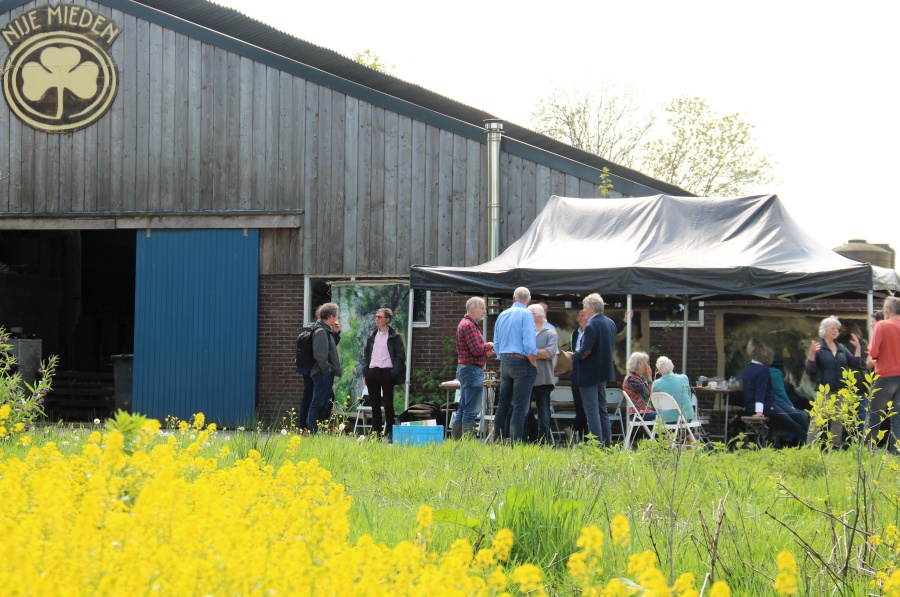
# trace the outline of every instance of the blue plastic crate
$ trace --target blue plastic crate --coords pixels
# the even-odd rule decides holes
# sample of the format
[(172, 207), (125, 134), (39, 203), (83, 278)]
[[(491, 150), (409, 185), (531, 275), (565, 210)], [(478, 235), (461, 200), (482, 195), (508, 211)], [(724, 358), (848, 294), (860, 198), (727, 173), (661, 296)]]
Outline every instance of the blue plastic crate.
[(444, 438), (444, 425), (430, 426), (411, 426), (393, 425), (392, 442), (395, 444), (420, 445), (443, 442)]

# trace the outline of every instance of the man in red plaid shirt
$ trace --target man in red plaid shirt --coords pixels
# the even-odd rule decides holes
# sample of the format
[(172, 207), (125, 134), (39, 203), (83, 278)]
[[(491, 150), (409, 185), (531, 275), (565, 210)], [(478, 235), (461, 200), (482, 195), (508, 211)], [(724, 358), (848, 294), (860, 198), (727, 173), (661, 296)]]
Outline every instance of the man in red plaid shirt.
[(487, 357), (494, 355), (492, 342), (484, 342), (482, 332), (479, 325), (483, 319), (486, 311), (485, 302), (481, 297), (471, 297), (466, 304), (466, 314), (457, 326), (456, 343), (458, 354), (458, 367), (456, 377), (460, 384), (460, 394), (459, 407), (451, 428), (452, 439), (460, 439), (464, 433), (474, 432), (476, 417), (481, 409), (484, 385), (484, 368)]

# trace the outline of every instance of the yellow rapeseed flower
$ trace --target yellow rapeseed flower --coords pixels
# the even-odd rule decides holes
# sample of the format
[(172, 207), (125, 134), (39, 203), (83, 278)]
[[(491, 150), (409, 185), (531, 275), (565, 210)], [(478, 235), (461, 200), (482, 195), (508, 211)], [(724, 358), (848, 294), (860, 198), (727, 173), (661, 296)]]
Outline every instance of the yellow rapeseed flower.
[(0, 421), (5, 421), (9, 419), (11, 413), (11, 409), (9, 404), (3, 404), (0, 408)]
[(506, 528), (498, 530), (495, 536), (492, 545), (496, 558), (500, 561), (506, 561), (509, 557), (512, 548), (514, 543), (514, 537), (512, 532)]
[(622, 515), (616, 515), (611, 522), (611, 536), (614, 545), (618, 547), (626, 547), (630, 542), (630, 526), (626, 517)]
[(789, 551), (783, 550), (778, 555), (776, 559), (776, 564), (778, 571), (774, 584), (774, 587), (779, 595), (794, 595), (798, 593), (797, 574), (797, 564), (795, 559)]
[(524, 564), (514, 569), (510, 576), (510, 580), (519, 585), (519, 588), (522, 593), (528, 593), (531, 595), (547, 595), (543, 588), (543, 579), (540, 568), (532, 564)]
[(712, 586), (708, 597), (731, 597), (731, 592), (727, 582), (723, 581), (716, 581)]

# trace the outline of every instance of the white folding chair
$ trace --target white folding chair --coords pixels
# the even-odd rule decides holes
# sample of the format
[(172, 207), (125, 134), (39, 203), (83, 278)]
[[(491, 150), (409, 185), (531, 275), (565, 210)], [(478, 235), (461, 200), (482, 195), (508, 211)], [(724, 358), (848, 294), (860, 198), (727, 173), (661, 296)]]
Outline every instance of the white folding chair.
[(618, 422), (620, 429), (619, 433), (612, 432), (612, 437), (624, 438), (625, 427), (621, 411), (621, 407), (624, 400), (624, 391), (618, 388), (608, 388), (606, 391), (606, 399), (611, 427), (613, 422)]
[[(686, 418), (683, 411), (678, 403), (670, 394), (663, 392), (652, 392), (650, 397), (652, 405), (657, 412), (657, 418), (667, 429), (674, 430), (678, 436), (679, 432), (685, 431), (684, 437), (689, 438), (692, 443), (696, 442), (696, 438), (692, 430), (701, 427), (701, 422), (696, 419), (689, 422)], [(673, 410), (678, 413), (678, 417), (675, 423), (662, 423), (661, 414), (663, 410)]]
[(644, 419), (642, 414), (638, 412), (633, 402), (627, 394), (623, 391), (624, 405), (626, 409), (625, 418), (625, 434), (624, 445), (627, 450), (630, 447), (636, 428), (643, 428), (648, 434), (651, 441), (655, 436), (655, 432), (656, 420), (648, 421)]
[(565, 442), (565, 426), (561, 427), (559, 421), (564, 420), (570, 421), (569, 427), (575, 418), (575, 409), (574, 398), (571, 387), (560, 386), (556, 386), (551, 393), (551, 431), (554, 441), (560, 441)]

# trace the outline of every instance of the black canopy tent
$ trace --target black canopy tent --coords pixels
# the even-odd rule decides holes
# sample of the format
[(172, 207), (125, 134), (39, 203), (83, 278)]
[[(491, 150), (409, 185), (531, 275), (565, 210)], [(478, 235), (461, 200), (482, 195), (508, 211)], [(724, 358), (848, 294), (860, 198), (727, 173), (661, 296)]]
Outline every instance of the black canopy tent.
[(625, 199), (581, 199), (553, 196), (523, 236), (496, 258), (481, 265), (467, 267), (411, 266), (411, 285), (417, 289), (507, 296), (516, 286), (525, 286), (540, 295), (582, 295), (598, 291), (609, 295), (762, 296), (773, 298), (809, 293), (866, 291), (873, 288), (871, 267), (836, 254), (796, 224), (775, 195), (735, 198), (694, 198), (662, 196)]
[(410, 275), (412, 288), (508, 297), (517, 286), (526, 286), (536, 295), (571, 297), (599, 292), (605, 297), (627, 295), (630, 308), (632, 295), (676, 297), (684, 301), (734, 297), (773, 298), (796, 301), (836, 295), (867, 293), (870, 313), (874, 289), (896, 291), (896, 276), (888, 283), (875, 284), (878, 277), (869, 264), (858, 262), (835, 253), (798, 225), (775, 194), (737, 198), (696, 198), (661, 196), (624, 199), (579, 199), (554, 196), (519, 240), (490, 262), (470, 267), (411, 266)]

